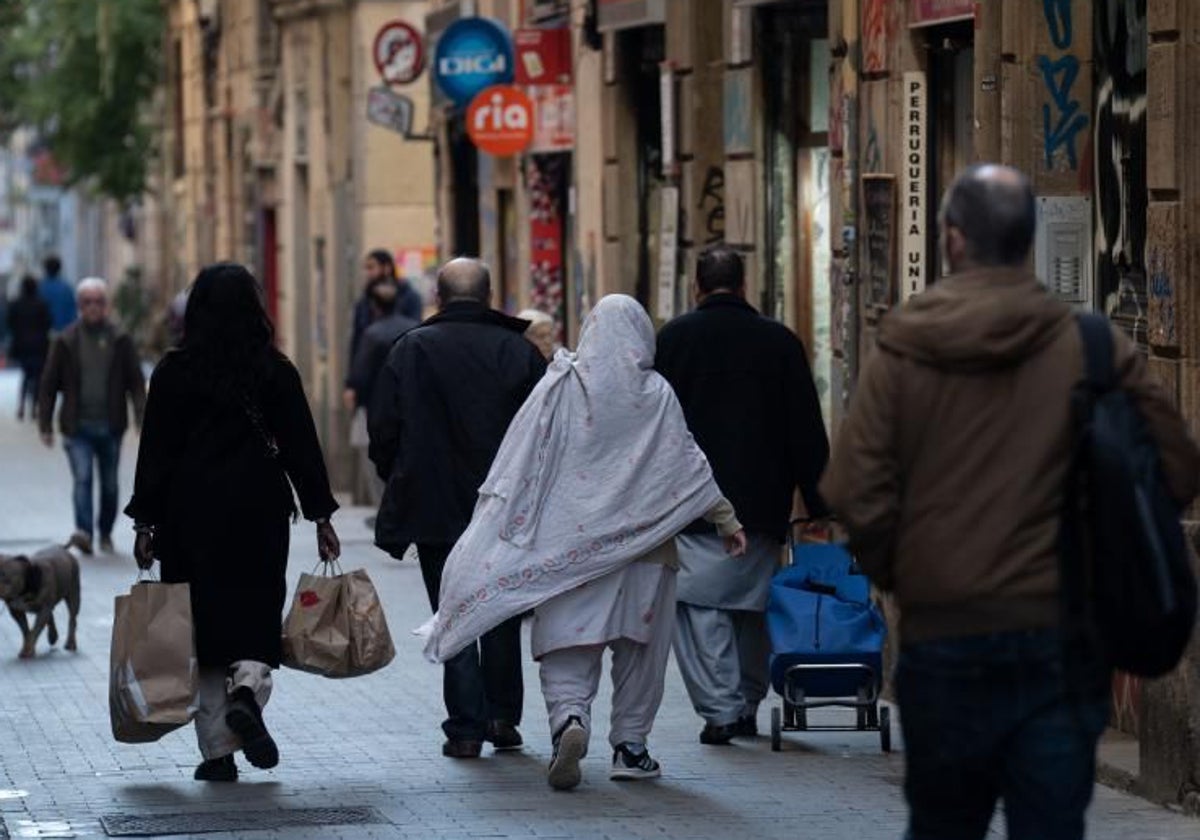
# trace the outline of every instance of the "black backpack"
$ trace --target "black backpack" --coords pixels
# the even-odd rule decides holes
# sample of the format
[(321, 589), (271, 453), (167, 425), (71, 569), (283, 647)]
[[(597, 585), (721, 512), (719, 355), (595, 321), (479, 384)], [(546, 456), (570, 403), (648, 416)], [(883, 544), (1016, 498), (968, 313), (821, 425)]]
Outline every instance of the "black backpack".
[(1178, 664), (1191, 637), (1197, 613), (1197, 586), (1180, 519), (1181, 511), (1167, 489), (1161, 468), (1159, 448), (1132, 397), (1120, 388), (1113, 368), (1114, 342), (1110, 322), (1097, 314), (1078, 315), (1085, 353), (1086, 378), (1071, 393), (1075, 427), (1075, 448), (1067, 493), (1063, 533), (1063, 587), (1067, 626), (1076, 640), (1085, 639), (1115, 668), (1137, 676), (1154, 677), (1168, 673)]

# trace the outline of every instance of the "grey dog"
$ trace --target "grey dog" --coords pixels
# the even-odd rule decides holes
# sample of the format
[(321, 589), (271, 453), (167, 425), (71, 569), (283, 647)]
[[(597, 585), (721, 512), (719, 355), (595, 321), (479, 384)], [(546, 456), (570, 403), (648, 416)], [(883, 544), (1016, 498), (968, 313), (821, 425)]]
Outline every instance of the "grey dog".
[[(48, 636), (51, 646), (57, 643), (58, 633), (53, 614), (54, 607), (61, 601), (66, 601), (69, 613), (69, 624), (65, 648), (69, 651), (76, 651), (76, 628), (81, 599), (80, 569), (77, 560), (68, 548), (55, 546), (38, 552), (32, 556), (0, 556), (0, 600), (4, 601), (23, 634), (23, 643), (19, 656), (23, 658), (33, 658), (36, 644), (42, 630), (49, 628)], [(26, 612), (35, 615), (33, 629), (28, 626)]]

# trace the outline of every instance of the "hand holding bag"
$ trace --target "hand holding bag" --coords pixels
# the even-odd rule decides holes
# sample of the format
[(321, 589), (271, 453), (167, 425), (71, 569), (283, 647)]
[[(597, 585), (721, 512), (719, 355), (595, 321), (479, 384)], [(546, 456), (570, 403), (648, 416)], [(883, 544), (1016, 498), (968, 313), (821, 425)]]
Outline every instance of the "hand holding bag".
[(113, 737), (121, 743), (145, 743), (158, 740), (165, 734), (189, 723), (199, 707), (199, 682), (189, 585), (138, 580), (128, 594), (116, 598), (110, 661), (109, 707)]
[(338, 567), (338, 575), (308, 573), (302, 574), (283, 628), (283, 666), (332, 678), (362, 676), (383, 668), (393, 660), (395, 651), (379, 597), (366, 571), (362, 568), (343, 575)]

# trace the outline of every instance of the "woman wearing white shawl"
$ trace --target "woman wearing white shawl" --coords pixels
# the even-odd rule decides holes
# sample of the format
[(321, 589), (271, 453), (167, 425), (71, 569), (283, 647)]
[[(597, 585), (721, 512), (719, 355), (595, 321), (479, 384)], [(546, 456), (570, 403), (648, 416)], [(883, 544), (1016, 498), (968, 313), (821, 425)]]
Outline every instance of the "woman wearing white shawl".
[(675, 571), (678, 565), (673, 537), (700, 516), (716, 524), (733, 554), (745, 552), (745, 534), (715, 482), (709, 464), (689, 433), (680, 407), (668, 383), (653, 370), (655, 338), (649, 316), (633, 298), (617, 294), (601, 300), (584, 324), (577, 354), (561, 350), (512, 423), (481, 491), (472, 522), (449, 556), (443, 573), (438, 612), (422, 631), (428, 634), (426, 655), (443, 662), (480, 635), (512, 617), (536, 607), (532, 636), (556, 747), (548, 779), (559, 790), (577, 786), (590, 730), (590, 705), (597, 691), (604, 649), (612, 648), (614, 693), (610, 741), (614, 749), (612, 778), (635, 779), (661, 775), (645, 744), (661, 699), (675, 607)]

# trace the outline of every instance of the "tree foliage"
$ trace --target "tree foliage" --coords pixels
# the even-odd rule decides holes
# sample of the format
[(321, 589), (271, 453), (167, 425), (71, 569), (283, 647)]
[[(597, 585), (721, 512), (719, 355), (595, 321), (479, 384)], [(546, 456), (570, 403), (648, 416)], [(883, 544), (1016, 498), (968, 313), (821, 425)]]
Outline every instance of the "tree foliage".
[(151, 106), (160, 78), (164, 16), (162, 0), (0, 0), (0, 130), (29, 126), (37, 130), (72, 181), (88, 181), (100, 193), (124, 202), (144, 193), (154, 151), (155, 128)]

